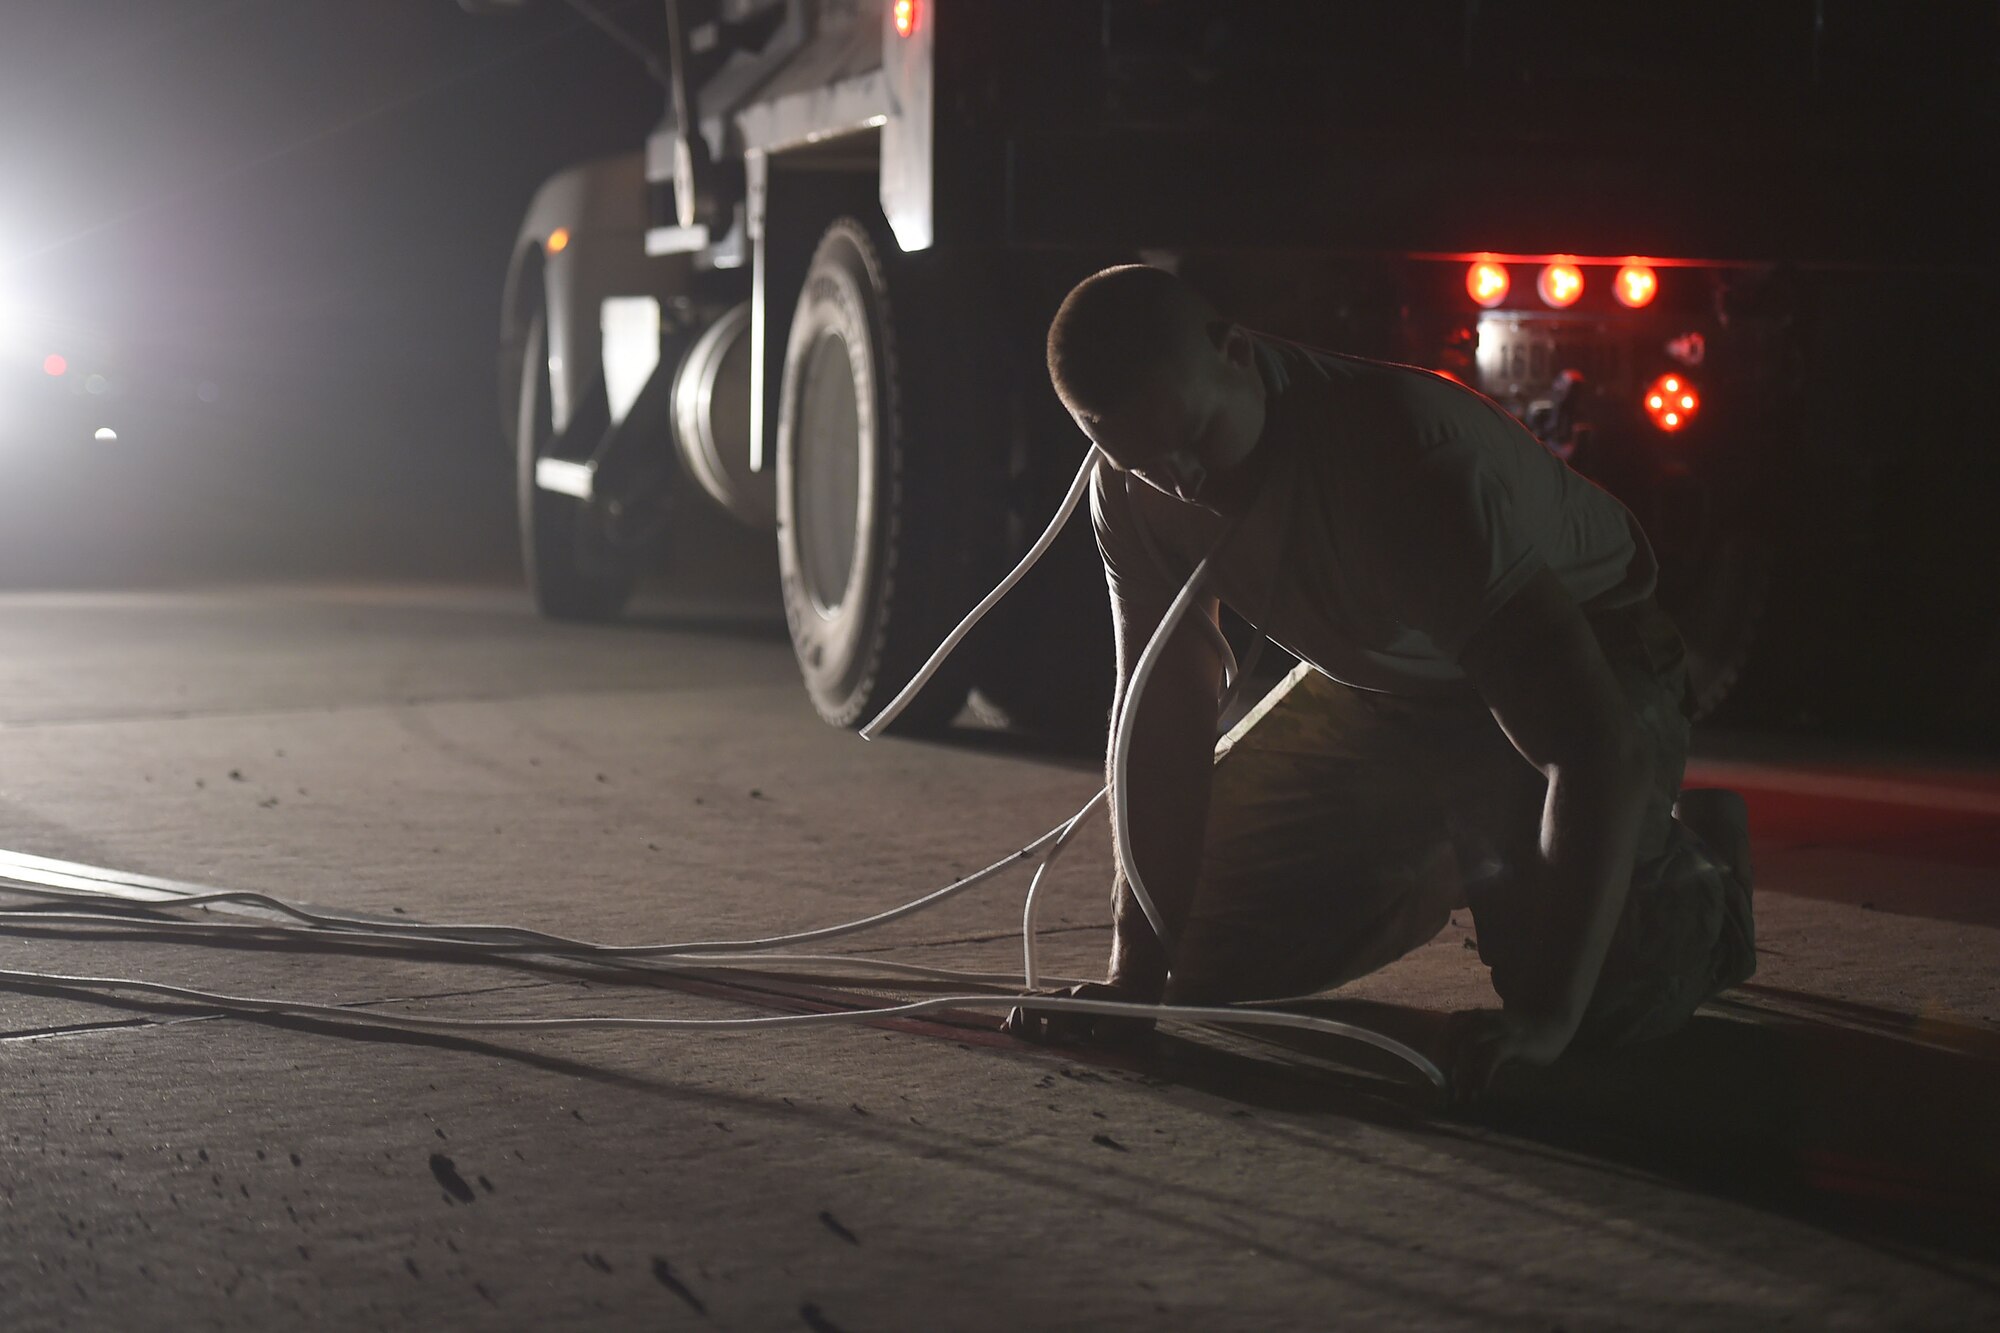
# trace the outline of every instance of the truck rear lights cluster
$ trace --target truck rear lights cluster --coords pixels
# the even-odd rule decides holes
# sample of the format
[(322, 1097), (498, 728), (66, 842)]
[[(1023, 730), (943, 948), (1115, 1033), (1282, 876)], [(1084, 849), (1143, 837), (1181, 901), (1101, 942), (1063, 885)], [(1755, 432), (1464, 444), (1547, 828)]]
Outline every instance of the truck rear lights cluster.
[(895, 29), (899, 37), (909, 38), (917, 27), (919, 0), (892, 0), (892, 18)]
[[(1502, 258), (1487, 256), (1473, 259), (1466, 268), (1465, 289), (1477, 305), (1491, 309), (1506, 301), (1512, 285), (1508, 262), (1523, 264), (1541, 262), (1535, 289), (1545, 305), (1555, 309), (1565, 309), (1578, 303), (1587, 285), (1581, 264), (1569, 256), (1551, 256), (1539, 261), (1533, 256), (1510, 256)], [(1658, 274), (1650, 265), (1633, 260), (1618, 267), (1611, 291), (1620, 304), (1633, 310), (1650, 304), (1659, 292)], [(1610, 261), (1590, 261), (1608, 266)]]
[(1655, 426), (1666, 432), (1675, 432), (1686, 426), (1699, 411), (1700, 399), (1695, 387), (1684, 375), (1668, 374), (1656, 378), (1645, 391), (1644, 405), (1648, 415)]

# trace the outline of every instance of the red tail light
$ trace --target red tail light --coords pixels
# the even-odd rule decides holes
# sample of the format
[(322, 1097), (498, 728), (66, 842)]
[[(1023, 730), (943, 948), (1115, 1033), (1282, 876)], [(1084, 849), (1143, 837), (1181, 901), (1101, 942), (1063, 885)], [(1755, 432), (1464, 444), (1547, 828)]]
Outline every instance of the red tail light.
[(892, 13), (894, 27), (899, 37), (909, 38), (916, 29), (918, 18), (918, 0), (893, 0)]
[(1584, 281), (1581, 270), (1572, 262), (1558, 261), (1543, 267), (1538, 282), (1538, 291), (1545, 303), (1553, 308), (1565, 308), (1575, 303), (1583, 293)]
[(1501, 264), (1491, 261), (1476, 261), (1468, 267), (1466, 279), (1467, 291), (1474, 301), (1482, 307), (1491, 308), (1504, 300), (1510, 287), (1510, 280), (1507, 269)]
[(1658, 284), (1657, 276), (1653, 269), (1643, 264), (1628, 264), (1620, 268), (1615, 280), (1614, 291), (1619, 302), (1629, 308), (1638, 308), (1649, 304), (1657, 294)]
[(1699, 411), (1701, 398), (1693, 385), (1684, 375), (1670, 374), (1657, 377), (1645, 392), (1643, 403), (1653, 424), (1664, 431), (1673, 432), (1685, 427)]

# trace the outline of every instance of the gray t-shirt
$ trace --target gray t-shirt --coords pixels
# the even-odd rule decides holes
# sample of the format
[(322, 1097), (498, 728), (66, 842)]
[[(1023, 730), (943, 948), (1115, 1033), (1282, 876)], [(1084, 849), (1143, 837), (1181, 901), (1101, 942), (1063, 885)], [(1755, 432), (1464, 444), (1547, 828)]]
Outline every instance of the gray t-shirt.
[[(1586, 613), (1631, 605), (1651, 595), (1657, 574), (1653, 551), (1621, 502), (1565, 465), (1504, 409), (1455, 381), (1425, 370), (1311, 349), (1259, 335), (1254, 340), (1268, 395), (1266, 425), (1257, 447), (1274, 451), (1264, 486), (1213, 566), (1213, 592), (1290, 652), (1338, 680), (1363, 689), (1421, 695), (1462, 693), (1469, 687), (1457, 659), (1478, 629), (1542, 567), (1552, 570)], [(1199, 561), (1229, 533), (1229, 521), (1100, 464), (1090, 490), (1094, 525), (1114, 603), (1157, 615)]]

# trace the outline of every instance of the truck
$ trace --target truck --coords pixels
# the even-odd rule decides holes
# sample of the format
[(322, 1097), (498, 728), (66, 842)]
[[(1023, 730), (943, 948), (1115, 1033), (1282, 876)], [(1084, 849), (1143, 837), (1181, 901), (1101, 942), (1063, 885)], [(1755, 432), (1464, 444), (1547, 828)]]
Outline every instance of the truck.
[[(1906, 6), (1827, 0), (1618, 6), (1567, 0), (672, 0), (621, 9), (573, 2), (661, 78), (663, 116), (630, 154), (575, 164), (545, 182), (527, 210), (506, 277), (499, 364), (527, 579), (545, 615), (589, 619), (619, 615), (664, 531), (698, 504), (774, 541), (781, 600), (807, 695), (833, 726), (865, 723), (1040, 530), (1084, 452), (1042, 369), (1043, 330), (1068, 287), (1100, 266), (1138, 260), (1175, 270), (1250, 328), (1451, 374), (1508, 408), (1551, 450), (1633, 509), (1661, 557), (1660, 595), (1688, 641), (1695, 708), (1714, 712), (1766, 658), (1785, 698), (1883, 643), (1930, 645), (1861, 680), (1918, 689), (1991, 650), (2000, 603), (1979, 516), (1993, 497), (1989, 472), (1966, 461), (1991, 348), (1994, 5), (1953, 0)], [(1078, 524), (903, 718), (904, 729), (938, 728), (966, 705), (1031, 731), (1102, 734), (1110, 680), (1108, 623), (1087, 524)]]

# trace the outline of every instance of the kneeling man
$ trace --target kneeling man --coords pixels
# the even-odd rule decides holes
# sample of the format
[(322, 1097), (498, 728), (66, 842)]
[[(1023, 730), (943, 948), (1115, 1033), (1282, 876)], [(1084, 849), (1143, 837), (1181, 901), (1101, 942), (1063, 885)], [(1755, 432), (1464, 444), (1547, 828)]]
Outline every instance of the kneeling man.
[[(1140, 654), (1197, 561), (1213, 557), (1203, 597), (1165, 646), (1139, 704), (1129, 770), (1130, 848), (1170, 938), (1157, 938), (1121, 873), (1114, 888), (1115, 935), (1103, 997), (1199, 1004), (1308, 994), (1380, 968), (1436, 935), (1454, 909), (1469, 906), (1502, 1008), (1473, 1015), (1459, 1027), (1450, 1071), (1460, 1092), (1478, 1091), (1505, 1062), (1547, 1064), (1573, 1045), (1605, 1047), (1665, 1034), (1755, 968), (1746, 835), (1740, 797), (1721, 791), (1679, 793), (1689, 735), (1684, 646), (1654, 598), (1655, 557), (1632, 515), (1612, 496), (1568, 468), (1497, 404), (1443, 375), (1289, 344), (1230, 323), (1170, 272), (1137, 265), (1101, 271), (1071, 291), (1048, 332), (1048, 363), (1056, 393), (1103, 454), (1090, 497), (1114, 615), (1120, 709)], [(1217, 744), (1221, 654), (1195, 617), (1215, 618), (1221, 600), (1302, 663)], [(1087, 1039), (1116, 1035), (1119, 1022), (1016, 1010), (1010, 1030)]]

